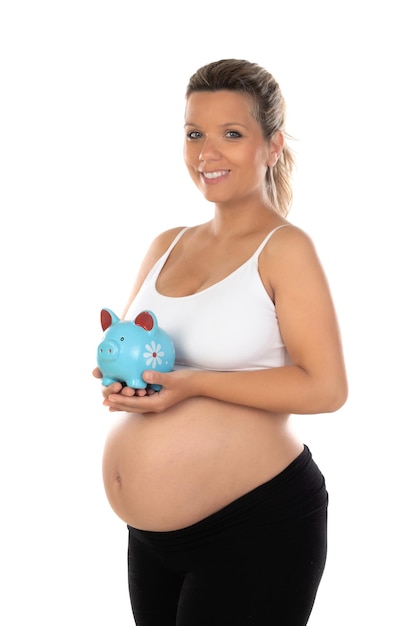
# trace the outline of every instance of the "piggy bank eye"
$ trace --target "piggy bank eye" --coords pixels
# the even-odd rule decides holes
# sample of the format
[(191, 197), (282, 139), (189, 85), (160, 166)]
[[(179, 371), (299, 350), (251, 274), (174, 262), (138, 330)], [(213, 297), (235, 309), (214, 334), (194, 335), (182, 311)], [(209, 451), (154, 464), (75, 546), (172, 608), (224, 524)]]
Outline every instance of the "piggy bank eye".
[(121, 342), (124, 341), (125, 338), (123, 337), (124, 336), (120, 337), (120, 340)]

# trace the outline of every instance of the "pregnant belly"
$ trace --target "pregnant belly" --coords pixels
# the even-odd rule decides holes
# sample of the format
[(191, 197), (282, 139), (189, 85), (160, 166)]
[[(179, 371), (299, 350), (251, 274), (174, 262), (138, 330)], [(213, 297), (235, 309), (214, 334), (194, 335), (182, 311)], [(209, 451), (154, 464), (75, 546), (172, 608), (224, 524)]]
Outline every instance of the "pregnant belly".
[(146, 415), (126, 414), (119, 420), (108, 436), (103, 455), (103, 475), (105, 490), (111, 507), (122, 520), (137, 528), (160, 531), (182, 528), (198, 521), (280, 472), (302, 451), (302, 445), (291, 435), (286, 426), (287, 418), (202, 398), (196, 398), (187, 401), (162, 414), (150, 414)]

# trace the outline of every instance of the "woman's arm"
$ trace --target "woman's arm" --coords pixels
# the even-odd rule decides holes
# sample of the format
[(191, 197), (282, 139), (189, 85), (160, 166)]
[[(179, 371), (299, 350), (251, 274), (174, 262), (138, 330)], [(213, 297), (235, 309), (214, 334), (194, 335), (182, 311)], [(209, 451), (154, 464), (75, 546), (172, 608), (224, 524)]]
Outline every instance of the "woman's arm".
[(292, 364), (288, 366), (254, 371), (224, 372), (181, 370), (164, 374), (154, 371), (144, 372), (144, 378), (148, 383), (161, 384), (164, 388), (151, 396), (139, 396), (122, 397), (110, 394), (104, 403), (112, 410), (122, 410), (142, 412), (159, 412), (189, 397), (202, 396), (261, 409), (277, 413), (299, 413), (303, 414), (333, 412), (343, 405), (347, 396), (347, 382), (339, 329), (328, 284), (312, 242), (302, 230), (292, 227), (276, 231), (260, 256), (259, 271), (266, 289), (275, 303), (282, 336), (290, 356)]

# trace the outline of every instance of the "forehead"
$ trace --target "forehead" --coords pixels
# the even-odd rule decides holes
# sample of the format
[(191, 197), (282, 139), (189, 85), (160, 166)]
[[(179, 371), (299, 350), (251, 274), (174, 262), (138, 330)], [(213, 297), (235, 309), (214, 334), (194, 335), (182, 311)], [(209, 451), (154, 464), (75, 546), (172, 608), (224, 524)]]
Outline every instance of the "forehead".
[(253, 103), (251, 97), (244, 93), (228, 90), (221, 90), (217, 91), (201, 91), (191, 93), (186, 102), (185, 119), (186, 124), (190, 122), (198, 123), (201, 122), (218, 121), (219, 123), (230, 122), (248, 122), (256, 123), (252, 114), (252, 107)]

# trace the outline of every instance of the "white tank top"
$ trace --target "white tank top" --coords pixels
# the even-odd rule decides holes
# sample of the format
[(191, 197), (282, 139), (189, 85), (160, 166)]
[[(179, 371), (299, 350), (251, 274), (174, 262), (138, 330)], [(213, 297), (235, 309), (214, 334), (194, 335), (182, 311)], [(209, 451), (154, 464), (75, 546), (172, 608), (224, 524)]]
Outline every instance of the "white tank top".
[(176, 353), (175, 369), (186, 368), (226, 371), (253, 370), (287, 365), (290, 361), (282, 339), (274, 305), (265, 289), (258, 271), (258, 257), (272, 234), (285, 224), (270, 232), (250, 258), (225, 278), (213, 285), (192, 295), (177, 297), (161, 295), (156, 288), (156, 281), (170, 253), (187, 228), (180, 231), (164, 254), (152, 268), (128, 310), (126, 319), (133, 319), (141, 311), (147, 309), (155, 313), (159, 326), (169, 334), (174, 344)]

